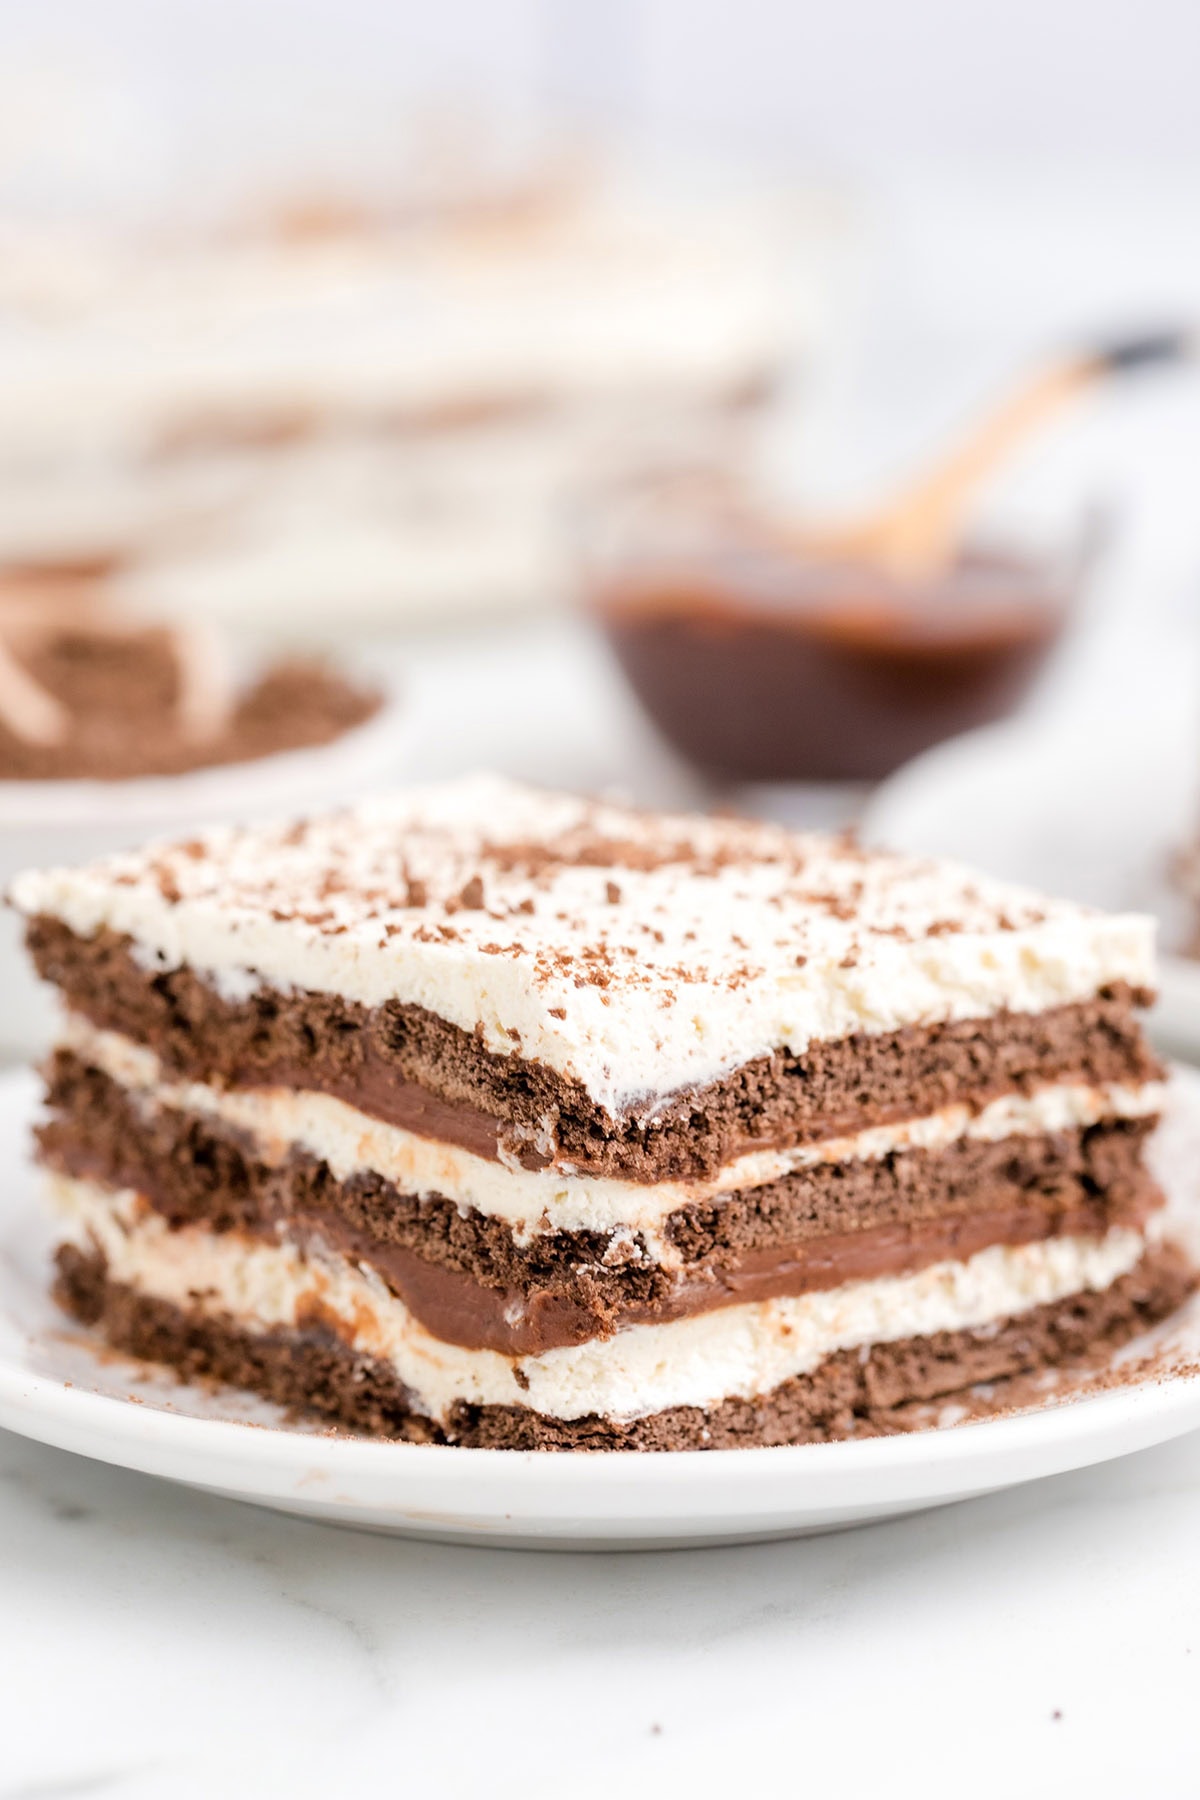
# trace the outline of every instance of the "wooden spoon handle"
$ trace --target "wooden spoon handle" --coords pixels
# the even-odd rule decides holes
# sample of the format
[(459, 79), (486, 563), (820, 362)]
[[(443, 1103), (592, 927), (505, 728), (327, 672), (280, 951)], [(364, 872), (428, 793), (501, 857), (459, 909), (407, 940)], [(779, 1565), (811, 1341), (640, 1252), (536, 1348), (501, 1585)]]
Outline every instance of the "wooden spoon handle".
[(801, 547), (820, 554), (873, 561), (910, 579), (931, 575), (950, 561), (961, 535), (962, 518), (972, 493), (1005, 459), (1017, 445), (1087, 387), (1103, 377), (1156, 363), (1182, 360), (1193, 349), (1190, 332), (1166, 331), (1110, 341), (1039, 371), (1014, 390), (927, 474), (878, 512), (850, 526), (802, 534)]
[(973, 492), (1023, 441), (1097, 378), (1094, 363), (1078, 361), (1039, 372), (1006, 398), (940, 464), (879, 515), (862, 536), (867, 554), (910, 576), (932, 572), (950, 560), (961, 531), (962, 514)]

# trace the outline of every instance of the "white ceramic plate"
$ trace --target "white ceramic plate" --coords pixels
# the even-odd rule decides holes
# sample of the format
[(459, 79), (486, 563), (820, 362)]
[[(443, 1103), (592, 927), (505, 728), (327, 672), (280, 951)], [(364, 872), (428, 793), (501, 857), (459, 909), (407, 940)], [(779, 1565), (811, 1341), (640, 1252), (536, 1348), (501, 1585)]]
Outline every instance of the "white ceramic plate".
[[(33, 1078), (22, 1074), (0, 1078), (0, 1164), (8, 1173), (0, 1255), (0, 1426), (68, 1450), (278, 1510), (395, 1533), (506, 1546), (626, 1549), (749, 1541), (838, 1528), (936, 1506), (1133, 1452), (1200, 1425), (1200, 1375), (1170, 1372), (1086, 1398), (1046, 1403), (1022, 1413), (884, 1439), (793, 1448), (672, 1454), (549, 1454), (483, 1451), (372, 1442), (287, 1426), (274, 1408), (227, 1391), (215, 1395), (96, 1349), (57, 1313), (47, 1298), (47, 1239), (24, 1146), (36, 1099)], [(1200, 1075), (1181, 1076), (1164, 1151), (1181, 1214), (1200, 1220)], [(1200, 1359), (1200, 1302), (1137, 1348), (1154, 1348), (1165, 1363)]]
[(1191, 930), (1190, 910), (1172, 885), (1172, 856), (1200, 830), (1200, 750), (1170, 705), (1160, 713), (1141, 711), (1133, 721), (1108, 720), (1102, 730), (1082, 717), (1041, 729), (1018, 723), (992, 727), (951, 740), (914, 760), (877, 790), (862, 819), (866, 840), (900, 849), (953, 857), (1003, 876), (1108, 909), (1150, 911), (1160, 920), (1160, 1000), (1149, 1021), (1157, 1040), (1178, 1054), (1200, 1061), (1200, 964), (1175, 953)]

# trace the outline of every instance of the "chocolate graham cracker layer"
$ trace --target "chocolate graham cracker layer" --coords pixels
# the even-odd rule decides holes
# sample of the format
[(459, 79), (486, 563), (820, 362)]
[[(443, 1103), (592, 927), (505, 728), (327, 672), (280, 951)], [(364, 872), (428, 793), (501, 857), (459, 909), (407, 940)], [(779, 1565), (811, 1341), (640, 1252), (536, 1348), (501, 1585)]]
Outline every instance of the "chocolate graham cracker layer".
[(252, 1333), (227, 1320), (191, 1313), (108, 1280), (104, 1259), (65, 1245), (59, 1252), (56, 1298), (82, 1324), (98, 1327), (109, 1345), (135, 1356), (170, 1365), (188, 1379), (214, 1378), (354, 1432), (401, 1439), (496, 1449), (662, 1451), (751, 1447), (819, 1442), (902, 1429), (911, 1403), (945, 1398), (982, 1383), (1105, 1355), (1176, 1310), (1194, 1289), (1197, 1279), (1185, 1255), (1169, 1244), (1149, 1250), (1135, 1269), (1100, 1292), (1085, 1292), (980, 1330), (944, 1332), (832, 1354), (813, 1372), (788, 1381), (763, 1396), (727, 1398), (709, 1409), (682, 1405), (623, 1422), (595, 1416), (569, 1420), (550, 1418), (523, 1407), (457, 1404), (442, 1424), (419, 1412), (391, 1368), (356, 1353), (323, 1325), (300, 1331)]
[(259, 991), (244, 1000), (228, 1000), (189, 968), (149, 972), (137, 964), (130, 941), (104, 929), (83, 939), (57, 920), (35, 917), (28, 927), (28, 945), (39, 973), (58, 987), (72, 1011), (151, 1048), (170, 1072), (231, 1087), (279, 1085), (328, 1093), (380, 1119), (494, 1158), (505, 1149), (530, 1167), (545, 1166), (549, 1142), (558, 1160), (584, 1171), (641, 1181), (706, 1176), (749, 1148), (813, 1142), (889, 1121), (923, 1116), (955, 1101), (978, 1105), (1002, 1093), (1027, 1091), (1051, 1081), (1136, 1084), (1159, 1078), (1163, 1070), (1142, 1037), (1133, 1008), (1148, 996), (1113, 983), (1092, 999), (1035, 1013), (1010, 1012), (815, 1043), (799, 1055), (781, 1051), (746, 1064), (718, 1081), (648, 1103), (646, 1111), (615, 1119), (576, 1083), (538, 1062), (490, 1052), (477, 1037), (419, 1007), (395, 1002), (371, 1009), (330, 994)]
[(628, 1243), (615, 1263), (607, 1233), (548, 1231), (520, 1244), (505, 1221), (462, 1209), (443, 1198), (406, 1196), (381, 1176), (366, 1171), (341, 1181), (315, 1156), (294, 1151), (282, 1166), (265, 1161), (245, 1137), (196, 1114), (139, 1102), (108, 1075), (63, 1050), (52, 1060), (47, 1088), (51, 1117), (38, 1133), (43, 1162), (67, 1174), (135, 1190), (174, 1225), (313, 1237), (373, 1269), (433, 1334), (443, 1340), (520, 1356), (609, 1335), (623, 1325), (670, 1320), (725, 1304), (833, 1288), (845, 1282), (899, 1274), (1001, 1243), (1026, 1243), (1059, 1234), (1101, 1235), (1113, 1225), (1140, 1225), (1160, 1199), (1140, 1155), (1151, 1120), (1113, 1120), (1073, 1131), (962, 1141), (943, 1151), (912, 1150), (854, 1162), (818, 1164), (757, 1188), (682, 1208), (667, 1217), (661, 1234), (678, 1261), (670, 1269), (654, 1261), (645, 1242)]

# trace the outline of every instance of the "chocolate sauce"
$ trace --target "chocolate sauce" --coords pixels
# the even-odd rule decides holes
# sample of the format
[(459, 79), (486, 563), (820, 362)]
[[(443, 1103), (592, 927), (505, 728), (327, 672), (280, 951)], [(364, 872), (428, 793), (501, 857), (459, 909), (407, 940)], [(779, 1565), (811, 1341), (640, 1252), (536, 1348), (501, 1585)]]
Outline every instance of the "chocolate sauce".
[(765, 546), (710, 549), (703, 558), (648, 561), (606, 573), (593, 597), (622, 668), (647, 712), (670, 743), (695, 765), (720, 778), (767, 780), (879, 779), (935, 742), (1006, 715), (1021, 701), (1062, 630), (1070, 597), (1062, 577), (1013, 557), (970, 552), (926, 583), (909, 583), (868, 565), (826, 564)]

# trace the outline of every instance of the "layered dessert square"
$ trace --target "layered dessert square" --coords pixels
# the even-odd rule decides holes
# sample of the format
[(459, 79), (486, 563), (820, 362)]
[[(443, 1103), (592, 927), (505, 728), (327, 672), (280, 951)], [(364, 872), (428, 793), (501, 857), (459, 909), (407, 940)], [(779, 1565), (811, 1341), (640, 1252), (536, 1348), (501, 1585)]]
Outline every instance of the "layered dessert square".
[(656, 815), (480, 777), (399, 794), (324, 818), (213, 834), (81, 867), (26, 873), (13, 886), (35, 964), (66, 1007), (38, 1143), (63, 1228), (56, 1292), (63, 1307), (117, 1348), (236, 1384), (360, 1432), (484, 1447), (682, 1449), (806, 1442), (893, 1429), (915, 1402), (1105, 1351), (1170, 1312), (1193, 1285), (1187, 1260), (1165, 1237), (1143, 1148), (1162, 1101), (1161, 1071), (1136, 1021), (1153, 983), (1152, 923), (1053, 901), (950, 865), (863, 850), (853, 841), (722, 819)]

